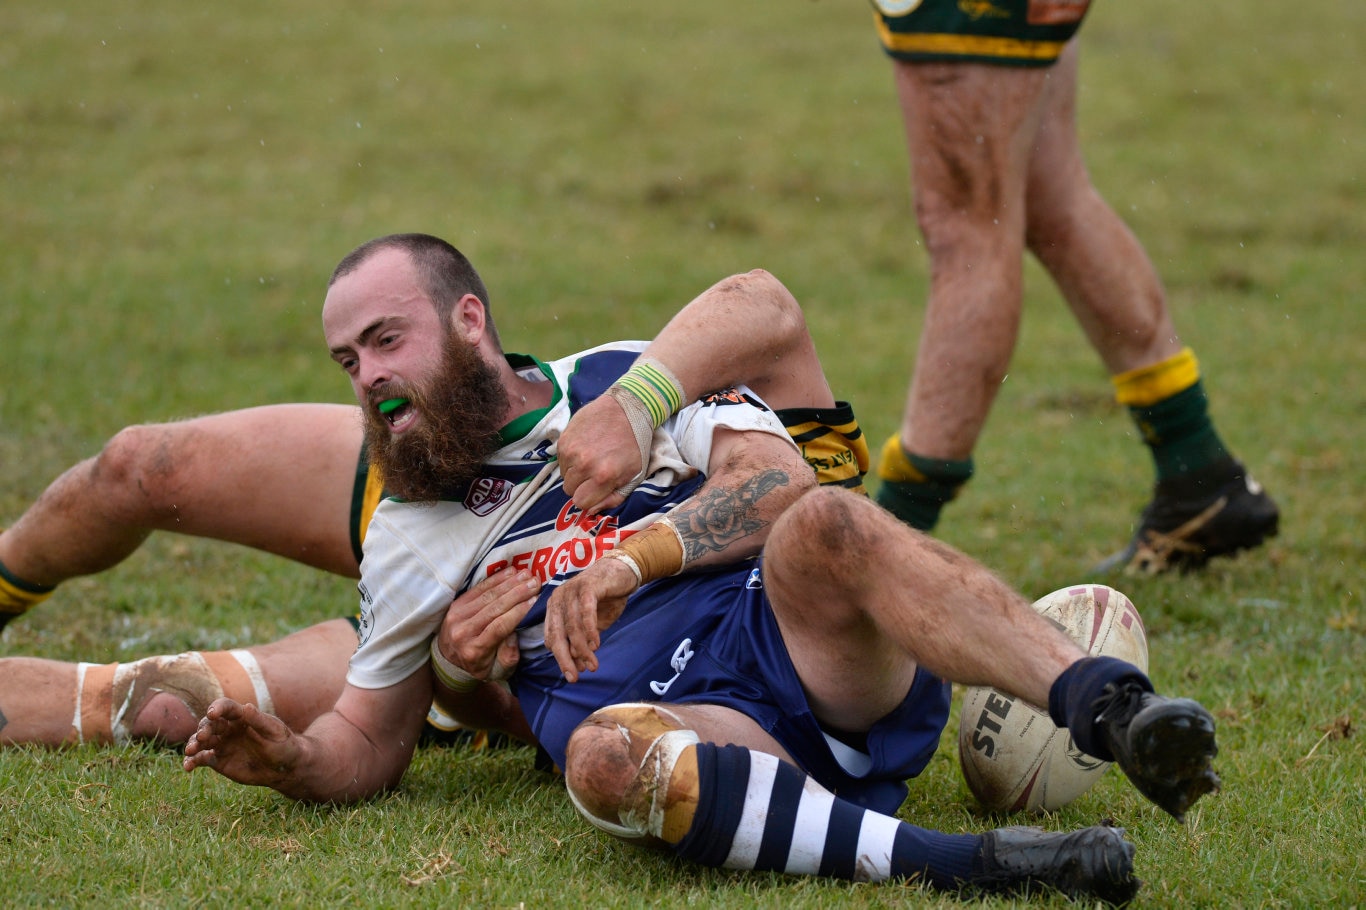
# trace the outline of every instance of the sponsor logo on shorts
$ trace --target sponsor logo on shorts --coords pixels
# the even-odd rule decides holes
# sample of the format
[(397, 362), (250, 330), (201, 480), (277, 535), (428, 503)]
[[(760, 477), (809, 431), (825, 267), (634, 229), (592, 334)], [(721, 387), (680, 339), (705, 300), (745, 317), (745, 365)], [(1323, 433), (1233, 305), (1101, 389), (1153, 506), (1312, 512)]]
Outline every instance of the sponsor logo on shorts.
[(357, 585), (362, 601), (360, 613), (357, 624), (358, 642), (358, 647), (364, 645), (369, 639), (374, 629), (373, 606), (373, 598), (363, 583)]
[(691, 638), (684, 638), (676, 649), (670, 663), (675, 672), (674, 676), (664, 682), (650, 681), (650, 689), (658, 696), (664, 696), (675, 681), (679, 678), (694, 654), (691, 648)]
[(1010, 18), (1011, 15), (1009, 11), (998, 6), (988, 0), (958, 0), (958, 6), (960, 11), (969, 18), (975, 21), (986, 18), (997, 19)]

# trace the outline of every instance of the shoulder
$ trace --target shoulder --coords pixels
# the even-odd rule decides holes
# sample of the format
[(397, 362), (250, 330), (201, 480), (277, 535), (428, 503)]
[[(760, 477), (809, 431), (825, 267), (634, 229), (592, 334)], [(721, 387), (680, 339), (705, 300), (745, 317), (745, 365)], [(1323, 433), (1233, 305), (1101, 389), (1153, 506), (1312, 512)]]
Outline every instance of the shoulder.
[(628, 370), (648, 343), (644, 341), (618, 341), (600, 345), (552, 363), (552, 368), (567, 390), (571, 411), (575, 411), (603, 394), (609, 386)]

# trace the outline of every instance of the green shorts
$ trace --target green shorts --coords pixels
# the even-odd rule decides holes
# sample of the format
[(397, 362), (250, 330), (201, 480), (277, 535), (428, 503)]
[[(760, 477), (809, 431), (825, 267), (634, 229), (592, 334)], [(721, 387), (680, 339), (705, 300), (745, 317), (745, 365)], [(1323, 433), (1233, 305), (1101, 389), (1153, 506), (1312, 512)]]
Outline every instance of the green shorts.
[(872, 0), (877, 28), (886, 54), (903, 61), (940, 61), (979, 62), (1018, 66), (1048, 66), (1057, 60), (1068, 40), (1076, 33), (1090, 5), (1090, 0)]

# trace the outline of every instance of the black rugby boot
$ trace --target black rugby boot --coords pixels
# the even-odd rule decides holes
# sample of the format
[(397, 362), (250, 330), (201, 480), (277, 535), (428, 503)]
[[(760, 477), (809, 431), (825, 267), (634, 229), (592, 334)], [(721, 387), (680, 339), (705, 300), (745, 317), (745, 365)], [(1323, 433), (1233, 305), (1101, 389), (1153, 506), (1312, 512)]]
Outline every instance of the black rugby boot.
[(1044, 885), (1073, 898), (1097, 898), (1115, 905), (1123, 905), (1133, 898), (1142, 883), (1133, 874), (1134, 846), (1124, 839), (1124, 830), (1103, 824), (1071, 832), (1048, 832), (1036, 827), (1014, 826), (985, 833), (983, 849), (973, 873), (964, 886), (966, 891), (1022, 893)]
[(1213, 716), (1197, 702), (1183, 698), (1169, 698), (1147, 691), (1135, 683), (1110, 683), (1094, 704), (1096, 720), (1103, 740), (1111, 749), (1115, 761), (1141, 793), (1179, 821), (1183, 821), (1186, 812), (1202, 795), (1219, 789), (1220, 779), (1210, 766), (1218, 751)]
[(1204, 567), (1211, 558), (1251, 549), (1278, 533), (1279, 513), (1277, 505), (1241, 463), (1230, 459), (1207, 471), (1157, 482), (1152, 500), (1142, 512), (1137, 530), (1127, 547), (1096, 565), (1092, 571), (1105, 572), (1121, 569), (1129, 575), (1154, 575), (1173, 570), (1189, 571)]

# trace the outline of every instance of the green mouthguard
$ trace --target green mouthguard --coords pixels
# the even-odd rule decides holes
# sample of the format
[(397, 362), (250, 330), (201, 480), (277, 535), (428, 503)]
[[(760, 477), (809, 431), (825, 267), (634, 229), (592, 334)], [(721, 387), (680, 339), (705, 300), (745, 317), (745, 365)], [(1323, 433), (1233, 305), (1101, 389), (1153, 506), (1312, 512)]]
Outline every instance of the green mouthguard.
[(378, 407), (379, 412), (386, 415), (407, 403), (408, 400), (404, 398), (388, 399), (381, 403)]

